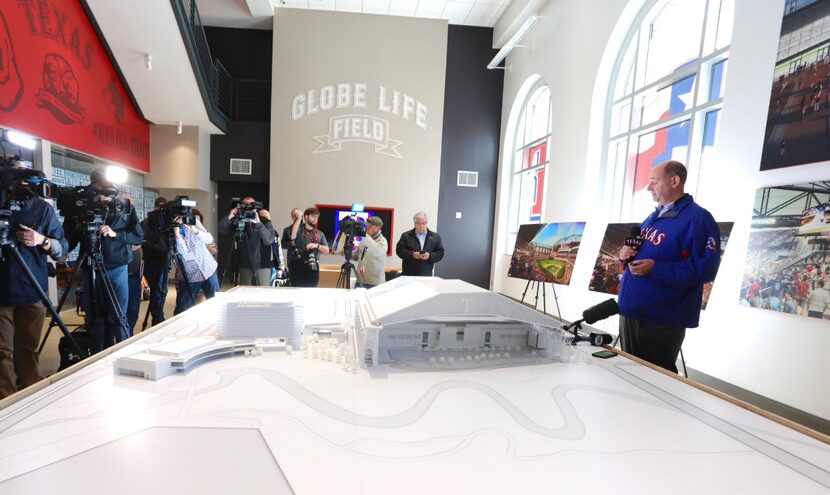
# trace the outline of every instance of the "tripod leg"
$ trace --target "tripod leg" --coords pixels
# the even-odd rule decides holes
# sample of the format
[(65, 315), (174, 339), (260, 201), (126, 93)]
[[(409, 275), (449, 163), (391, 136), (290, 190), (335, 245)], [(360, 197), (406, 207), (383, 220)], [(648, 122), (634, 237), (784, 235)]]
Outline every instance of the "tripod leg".
[[(119, 324), (121, 335), (125, 338), (129, 338), (131, 333), (128, 324), (127, 318), (122, 310), (119, 302), (116, 297), (114, 289), (103, 265), (103, 260), (96, 256), (92, 256), (93, 266), (93, 270), (97, 272), (98, 277), (100, 278), (103, 285), (108, 309), (114, 314)], [(124, 340), (116, 337), (117, 342)]]
[(546, 287), (543, 282), (541, 283), (542, 287), (543, 309), (543, 314), (547, 315), (546, 308)]
[[(69, 281), (56, 309), (57, 313), (60, 314), (71, 291), (75, 278), (75, 276), (79, 268), (83, 264), (84, 256), (78, 259), (78, 263), (72, 271), (70, 275)], [(38, 356), (42, 351), (47, 341), (52, 329), (57, 325), (57, 320), (53, 317), (52, 317), (46, 332), (38, 348), (37, 352)]]
[(74, 350), (81, 356), (86, 357), (87, 353), (82, 350), (70, 333), (61, 319), (59, 314), (27, 265), (16, 247), (10, 243), (6, 248), (13, 256), (26, 276), (29, 282), (38, 295), (39, 299), (43, 302), (52, 317), (57, 323), (61, 331), (71, 344)]
[(528, 289), (531, 283), (531, 280), (527, 280), (527, 282), (521, 298), (520, 303), (523, 303)]

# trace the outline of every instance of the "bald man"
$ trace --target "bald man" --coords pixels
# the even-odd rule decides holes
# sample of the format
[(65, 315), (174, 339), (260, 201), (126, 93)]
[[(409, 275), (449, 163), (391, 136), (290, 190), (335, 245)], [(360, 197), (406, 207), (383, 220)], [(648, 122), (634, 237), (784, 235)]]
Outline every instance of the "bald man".
[(692, 196), (684, 192), (687, 171), (682, 163), (670, 160), (659, 164), (651, 171), (648, 188), (658, 208), (641, 224), (642, 246), (638, 249), (625, 245), (619, 252), (620, 261), (626, 265), (619, 292), (620, 322), (620, 335), (624, 351), (676, 373), (676, 360), (684, 339), (686, 329), (698, 327), (702, 298), (703, 285), (714, 280), (720, 263), (720, 232), (717, 224), (709, 212), (694, 202)]

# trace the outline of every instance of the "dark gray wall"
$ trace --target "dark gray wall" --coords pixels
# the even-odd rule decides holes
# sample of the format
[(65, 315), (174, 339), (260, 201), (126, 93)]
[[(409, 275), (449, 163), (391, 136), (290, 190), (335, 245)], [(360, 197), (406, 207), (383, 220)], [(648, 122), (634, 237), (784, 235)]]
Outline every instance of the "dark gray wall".
[[(270, 126), (268, 122), (245, 121), (232, 120), (229, 124), (228, 135), (211, 135), (211, 168), (210, 179), (218, 183), (229, 182), (254, 182), (267, 183), (269, 179), (270, 143)], [(230, 158), (247, 159), (252, 159), (252, 175), (230, 175)]]
[[(439, 192), (438, 222), (439, 230), (446, 252), (444, 259), (436, 265), (435, 276), (461, 279), (484, 288), (489, 288), (498, 162), (503, 84), (503, 70), (486, 70), (487, 64), (497, 52), (492, 47), (492, 29), (449, 25), (441, 168), (441, 180)], [(458, 170), (478, 171), (478, 188), (456, 186)], [(462, 219), (456, 219), (456, 212), (462, 212)]]

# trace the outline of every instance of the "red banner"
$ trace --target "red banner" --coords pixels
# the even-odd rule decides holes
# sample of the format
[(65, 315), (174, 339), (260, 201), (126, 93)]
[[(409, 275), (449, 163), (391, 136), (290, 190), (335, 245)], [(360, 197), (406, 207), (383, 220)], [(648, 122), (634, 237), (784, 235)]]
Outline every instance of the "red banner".
[(0, 116), (0, 124), (67, 147), (149, 173), (149, 125), (136, 112), (79, 0), (0, 0)]

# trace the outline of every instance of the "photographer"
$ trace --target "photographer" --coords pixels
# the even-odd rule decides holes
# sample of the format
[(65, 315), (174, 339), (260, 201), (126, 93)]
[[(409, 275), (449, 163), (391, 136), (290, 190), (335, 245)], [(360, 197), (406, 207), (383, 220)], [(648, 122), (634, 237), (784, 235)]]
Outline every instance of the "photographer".
[(284, 259), (288, 263), (289, 267), (288, 273), (289, 281), (292, 285), (291, 281), (290, 264), (291, 260), (296, 256), (294, 247), (293, 246), (291, 238), (291, 232), (295, 222), (303, 216), (303, 211), (298, 208), (292, 208), (290, 215), (292, 223), (288, 226), (284, 228), (280, 241), (281, 247), (286, 250)]
[[(238, 253), (239, 281), (252, 281), (251, 269), (255, 270), (258, 286), (269, 286), (271, 271), (271, 261), (263, 262), (263, 249), (269, 250), (277, 235), (270, 220), (260, 217), (256, 209), (257, 204), (253, 197), (246, 197), (230, 209), (228, 216), (222, 218), (218, 225), (218, 232), (227, 235), (232, 235), (241, 231), (247, 237), (239, 241)], [(241, 210), (244, 215), (239, 215)], [(262, 207), (260, 202), (258, 208)]]
[(167, 236), (160, 230), (160, 211), (167, 202), (165, 197), (157, 197), (154, 203), (154, 208), (141, 223), (142, 230), (145, 234), (142, 250), (144, 262), (144, 275), (148, 283), (150, 290), (149, 310), (152, 317), (152, 325), (154, 326), (164, 321), (164, 304), (167, 294), (167, 287), (164, 276), (165, 272), (168, 268), (167, 261)]
[[(358, 262), (357, 267), (358, 276), (363, 287), (368, 289), (385, 282), (385, 257), (388, 247), (387, 239), (382, 235), (381, 229), (383, 225), (381, 218), (373, 216), (366, 220), (366, 236), (362, 238), (361, 243), (352, 250), (351, 259)], [(335, 254), (342, 253), (346, 236), (342, 230), (338, 233), (338, 238), (335, 242)]]
[[(45, 307), (16, 260), (7, 257), (0, 265), (0, 399), (39, 381), (37, 345), (45, 317)], [(11, 209), (10, 230), (14, 236), (20, 254), (43, 290), (47, 292), (48, 282), (47, 254), (56, 260), (66, 251), (67, 245), (62, 227), (52, 206), (46, 201), (32, 195), (18, 199), (19, 209)], [(15, 162), (13, 169), (25, 168), (21, 162)], [(19, 185), (26, 186), (28, 182), (21, 180)], [(17, 380), (14, 373), (16, 363)]]
[[(127, 265), (132, 257), (132, 245), (143, 243), (144, 236), (134, 207), (129, 201), (108, 195), (100, 194), (97, 201), (108, 205), (104, 221), (98, 231), (100, 238), (100, 250), (107, 276), (114, 291), (115, 301), (122, 313), (126, 311), (128, 304), (128, 280)], [(130, 337), (123, 329), (113, 309), (105, 306), (100, 309), (107, 313), (106, 321), (95, 321), (88, 329), (93, 339), (93, 352), (97, 352)], [(107, 180), (104, 167), (91, 172), (91, 188), (99, 190), (117, 190), (114, 184)], [(76, 228), (77, 220), (73, 215), (67, 215), (64, 222), (64, 229), (70, 237), (69, 250), (70, 252), (80, 240), (80, 234)], [(107, 297), (103, 292), (105, 287), (102, 283), (98, 288), (85, 287), (86, 292), (97, 288), (99, 294), (98, 301), (106, 301)]]
[(289, 259), (289, 270), (292, 287), (316, 287), (319, 282), (319, 253), (328, 254), (330, 251), (324, 234), (316, 228), (319, 217), (319, 211), (316, 207), (306, 208), (303, 217), (298, 217), (293, 224), (290, 236), (291, 245), (294, 249), (294, 256)]
[[(206, 299), (212, 298), (219, 289), (219, 283), (216, 273), (217, 263), (207, 247), (213, 243), (213, 236), (196, 220), (196, 225), (182, 225), (182, 217), (177, 217), (172, 221), (179, 226), (174, 231), (177, 250), (180, 255), (181, 263), (178, 267), (176, 279), (177, 289), (176, 305), (174, 314), (178, 314), (190, 308), (194, 303), (200, 291), (204, 290)], [(182, 272), (186, 275), (186, 280)]]

